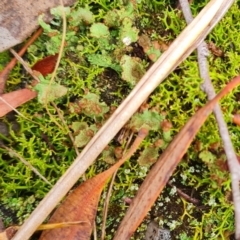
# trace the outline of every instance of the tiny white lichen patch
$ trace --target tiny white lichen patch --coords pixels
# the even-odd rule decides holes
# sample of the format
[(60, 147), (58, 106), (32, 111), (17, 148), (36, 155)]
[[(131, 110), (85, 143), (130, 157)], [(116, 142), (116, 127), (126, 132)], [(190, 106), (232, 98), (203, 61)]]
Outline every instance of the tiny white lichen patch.
[(131, 38), (129, 37), (124, 37), (122, 40), (123, 43), (127, 46), (129, 46), (131, 43)]

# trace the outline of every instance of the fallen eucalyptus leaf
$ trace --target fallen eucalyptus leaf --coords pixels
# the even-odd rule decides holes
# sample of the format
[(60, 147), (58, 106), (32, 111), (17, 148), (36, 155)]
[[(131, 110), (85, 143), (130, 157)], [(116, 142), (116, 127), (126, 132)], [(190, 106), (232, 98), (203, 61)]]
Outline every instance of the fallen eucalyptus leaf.
[(178, 164), (196, 135), (200, 128), (203, 124), (212, 111), (218, 101), (235, 87), (240, 84), (240, 75), (229, 82), (227, 86), (218, 94), (203, 107), (195, 113), (184, 126), (167, 148), (155, 164), (151, 169), (138, 191), (122, 221), (114, 237), (114, 240), (123, 240), (130, 239), (134, 232), (142, 221), (153, 204), (169, 180)]

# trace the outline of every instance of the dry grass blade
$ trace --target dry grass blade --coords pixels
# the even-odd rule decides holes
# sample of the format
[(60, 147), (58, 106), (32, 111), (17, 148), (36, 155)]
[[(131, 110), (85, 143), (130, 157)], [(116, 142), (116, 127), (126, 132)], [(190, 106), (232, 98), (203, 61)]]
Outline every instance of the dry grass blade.
[(10, 49), (10, 51), (14, 56), (22, 65), (29, 74), (38, 82), (40, 82), (38, 77), (35, 75), (33, 71), (23, 59), (12, 49)]
[(209, 115), (212, 111), (216, 103), (225, 95), (230, 91), (238, 84), (240, 83), (240, 75), (231, 81), (214, 99), (210, 101), (193, 116), (174, 139), (167, 148), (158, 160), (147, 176), (140, 188), (136, 196), (133, 200), (126, 214), (119, 227), (114, 239), (119, 240), (125, 240), (129, 239), (142, 221), (153, 204), (167, 183), (173, 172), (180, 161), (182, 157), (186, 152), (193, 139), (204, 122)]
[[(110, 183), (109, 186), (105, 201), (104, 202), (103, 216), (102, 225), (101, 232), (102, 230), (101, 240), (104, 240), (105, 238), (106, 229), (105, 231), (106, 225), (108, 212), (108, 208), (110, 200), (111, 194), (117, 173), (118, 169), (114, 172)], [(132, 132), (129, 137), (124, 150), (124, 154), (125, 154), (131, 141), (133, 137), (133, 132)]]
[(136, 111), (142, 103), (161, 82), (191, 53), (206, 36), (222, 17), (234, 1), (232, 0), (212, 0), (200, 13), (194, 20), (178, 37), (161, 57), (144, 76), (130, 94), (114, 113), (106, 123), (99, 131), (76, 159), (71, 166), (33, 212), (14, 237), (13, 240), (20, 240), (29, 238), (35, 230), (37, 226), (41, 224), (54, 208), (59, 201), (63, 198), (79, 178), (94, 161), (108, 143), (116, 134)]

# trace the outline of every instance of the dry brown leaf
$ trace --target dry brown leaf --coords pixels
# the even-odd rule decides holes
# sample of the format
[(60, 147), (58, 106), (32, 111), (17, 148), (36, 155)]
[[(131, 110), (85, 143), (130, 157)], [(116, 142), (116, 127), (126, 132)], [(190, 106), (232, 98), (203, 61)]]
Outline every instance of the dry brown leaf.
[(9, 93), (3, 94), (0, 99), (0, 117), (2, 117), (8, 113), (9, 112), (13, 110), (12, 108), (16, 108), (21, 105), (34, 98), (37, 96), (37, 92), (34, 91), (30, 89), (21, 89)]
[(94, 222), (96, 215), (98, 203), (102, 190), (108, 180), (117, 169), (133, 154), (147, 134), (147, 130), (141, 129), (139, 133), (133, 144), (128, 152), (122, 159), (107, 170), (91, 179), (88, 180), (82, 184), (69, 194), (63, 202), (58, 208), (55, 212), (50, 219), (48, 223), (68, 222), (81, 221), (83, 222), (83, 224), (43, 231), (43, 232), (39, 240), (51, 240), (55, 239), (62, 240), (73, 240), (77, 239), (86, 240), (90, 239)]
[(193, 139), (204, 122), (211, 112), (217, 102), (225, 95), (229, 92), (237, 85), (240, 83), (240, 76), (237, 76), (213, 99), (210, 101), (193, 116), (169, 145), (165, 151), (160, 157), (147, 176), (140, 188), (136, 196), (133, 200), (123, 220), (122, 221), (114, 238), (116, 240), (128, 240), (132, 235), (140, 224), (155, 201), (169, 180), (173, 173), (176, 167), (179, 163), (181, 159), (186, 152)]
[[(9, 112), (25, 103), (34, 98), (37, 96), (37, 92), (30, 89), (22, 89), (7, 93), (2, 95), (0, 99), (0, 117), (4, 116), (5, 115)], [(57, 60), (58, 54), (54, 54), (56, 55), (49, 56), (43, 59), (38, 61), (32, 68), (32, 70), (40, 72), (43, 76), (45, 76), (53, 72)], [(36, 85), (37, 83), (33, 81), (31, 85)]]
[(54, 54), (56, 55), (51, 55), (44, 58), (40, 60), (36, 63), (34, 65), (31, 69), (39, 72), (44, 76), (45, 76), (53, 72), (57, 61), (58, 55), (59, 54)]

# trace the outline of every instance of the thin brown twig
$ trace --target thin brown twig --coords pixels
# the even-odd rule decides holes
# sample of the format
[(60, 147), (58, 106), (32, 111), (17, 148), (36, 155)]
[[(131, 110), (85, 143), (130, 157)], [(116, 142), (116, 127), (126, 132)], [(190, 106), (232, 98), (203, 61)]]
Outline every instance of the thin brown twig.
[(104, 200), (103, 216), (101, 231), (101, 240), (104, 240), (105, 238), (106, 230), (105, 232), (106, 227), (106, 223), (108, 211), (109, 204), (112, 191), (112, 190), (115, 180), (118, 170), (116, 170), (113, 175), (109, 186), (105, 201)]
[(33, 71), (23, 59), (18, 54), (14, 49), (10, 49), (10, 51), (14, 56), (22, 65), (29, 74), (38, 82), (40, 82), (39, 78), (35, 75)]
[[(14, 57), (0, 73), (0, 93), (1, 95), (4, 91), (5, 86), (8, 76), (10, 72), (16, 64), (17, 63), (17, 59)], [(18, 53), (19, 56), (21, 57), (25, 53), (27, 49), (41, 34), (43, 30), (42, 28), (39, 28), (29, 39), (26, 43)]]
[[(223, 117), (223, 114), (218, 103), (214, 108), (213, 112), (215, 116), (223, 143), (225, 152), (227, 157), (229, 169), (231, 174), (232, 184), (233, 199), (235, 210), (235, 235), (236, 239), (240, 239), (240, 192), (239, 188), (240, 174), (240, 168), (239, 163), (236, 156), (226, 124)], [(203, 90), (207, 95), (209, 100), (213, 99), (216, 95), (215, 91), (210, 78), (209, 74), (207, 61), (208, 51), (206, 43), (204, 41), (198, 46), (197, 50), (200, 75), (204, 82), (202, 86)], [(181, 7), (185, 18), (187, 23), (190, 24), (193, 19), (189, 4), (187, 0), (180, 0)]]
[(167, 184), (172, 187), (175, 187), (178, 194), (183, 198), (189, 202), (194, 203), (192, 204), (198, 205), (200, 202), (201, 201), (197, 199), (192, 197), (185, 193), (180, 189), (173, 185), (172, 183), (168, 182)]
[[(108, 208), (112, 191), (112, 190), (115, 180), (118, 170), (116, 170), (113, 175), (110, 183), (106, 198), (104, 204), (103, 214), (102, 229), (101, 227), (102, 231), (101, 240), (104, 240), (105, 238), (105, 232), (107, 217), (108, 212)], [(132, 132), (128, 139), (127, 143), (124, 149), (123, 155), (125, 154), (128, 148), (133, 136), (133, 132)]]

